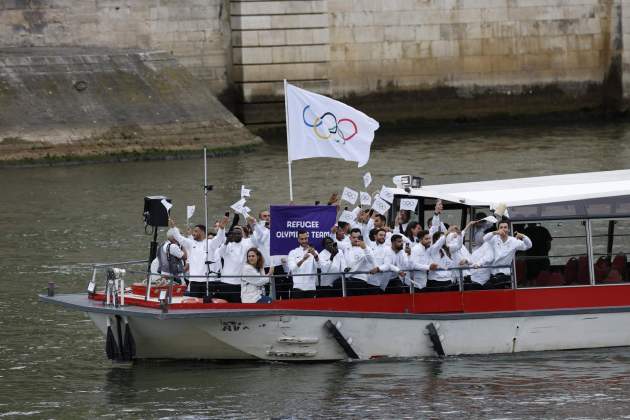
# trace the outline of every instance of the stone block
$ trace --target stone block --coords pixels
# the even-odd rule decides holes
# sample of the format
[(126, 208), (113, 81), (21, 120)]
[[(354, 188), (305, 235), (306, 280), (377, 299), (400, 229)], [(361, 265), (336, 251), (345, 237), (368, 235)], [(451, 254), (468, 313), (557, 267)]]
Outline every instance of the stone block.
[(298, 14), (296, 15), (277, 15), (267, 16), (270, 20), (271, 28), (283, 29), (298, 28), (313, 28), (328, 27), (328, 16), (325, 14)]
[(317, 29), (313, 29), (309, 31), (312, 33), (313, 39), (313, 43), (319, 44), (320, 43), (329, 43), (330, 41), (330, 32), (328, 28), (321, 28)]
[(273, 47), (271, 48), (272, 54), (272, 63), (285, 63), (308, 62), (314, 62), (329, 61), (329, 49), (327, 45), (313, 45), (311, 46), (295, 46)]
[(415, 59), (420, 58), (427, 58), (431, 57), (431, 41), (419, 41), (421, 42), (407, 43), (402, 43), (402, 57), (405, 58)]
[(482, 51), (483, 55), (489, 56), (498, 55), (510, 55), (515, 54), (515, 39), (511, 38), (483, 38), (482, 41)]
[(488, 73), (492, 70), (491, 67), (491, 62), (488, 57), (480, 56), (464, 56), (461, 61), (462, 67), (462, 71), (465, 73), (479, 73), (483, 74)]
[(551, 54), (525, 54), (520, 56), (521, 64), (521, 69), (527, 72), (539, 70), (545, 70), (551, 68)]
[(459, 56), (459, 42), (455, 40), (451, 41), (439, 40), (437, 41), (431, 41), (431, 51), (432, 57), (450, 57)]
[(329, 12), (332, 13), (350, 12), (354, 10), (354, 6), (352, 1), (348, 0), (327, 0), (327, 7)]
[(232, 29), (239, 30), (266, 29), (272, 29), (272, 16), (231, 16), (231, 25)]
[(459, 41), (459, 50), (461, 56), (482, 56), (482, 39), (464, 39)]
[(442, 25), (436, 24), (423, 24), (415, 27), (415, 41), (432, 41), (440, 39), (440, 26)]
[(233, 71), (233, 76), (235, 81), (246, 81), (250, 82), (288, 79), (286, 80), (324, 79), (328, 79), (328, 72), (329, 68), (328, 63), (293, 63), (289, 64), (275, 64), (253, 65), (235, 65)]
[(544, 52), (548, 52), (556, 54), (561, 54), (567, 51), (567, 40), (566, 36), (556, 36), (552, 37), (540, 37), (539, 41), (540, 45), (540, 49)]
[(331, 19), (331, 26), (336, 27), (342, 27), (365, 26), (374, 26), (374, 15), (370, 13), (366, 12), (351, 12), (347, 13), (334, 13), (330, 15)]
[(386, 32), (391, 28), (375, 27), (366, 27), (362, 26), (360, 27), (356, 27), (352, 29), (355, 42), (362, 43), (381, 42), (385, 40), (391, 40), (386, 38)]
[(394, 27), (386, 27), (384, 33), (386, 41), (411, 41), (416, 39), (415, 27), (411, 26), (398, 26)]
[(516, 38), (516, 50), (518, 54), (538, 54), (541, 49), (539, 43), (541, 37), (533, 36), (527, 36), (523, 37)]
[(231, 10), (231, 15), (275, 15), (309, 13), (321, 13), (326, 12), (326, 5), (324, 0), (296, 1), (287, 0), (289, 1), (281, 1), (231, 2), (230, 6)]
[(260, 44), (258, 39), (258, 35), (259, 31), (240, 31), (234, 30), (236, 31), (232, 31), (232, 46), (259, 46)]
[(506, 9), (508, 6), (508, 0), (460, 0), (457, 4), (460, 8), (465, 9), (479, 8), (480, 9)]
[(330, 30), (330, 42), (334, 44), (342, 44), (353, 43), (354, 41), (353, 28), (332, 27)]
[(374, 15), (373, 19), (374, 25), (379, 26), (396, 26), (400, 25), (400, 15), (405, 12), (389, 11), (384, 11)]
[(353, 2), (354, 10), (360, 10), (372, 12), (381, 12), (388, 9), (391, 5), (391, 0), (348, 0)]
[(393, 59), (386, 59), (388, 58), (382, 60), (383, 75), (388, 76), (394, 78), (402, 76), (410, 75), (414, 75), (414, 68), (413, 64), (414, 60), (410, 59), (401, 59), (397, 58)]
[(522, 63), (521, 62), (520, 56), (508, 55), (501, 56), (485, 56), (485, 58), (490, 64), (491, 71), (495, 73), (515, 72), (521, 70)]
[(272, 63), (272, 47), (242, 47), (240, 48), (233, 48), (233, 58), (234, 64), (265, 64)]
[(253, 31), (257, 33), (258, 41), (260, 46), (275, 46), (287, 44), (287, 35), (286, 30), (268, 30), (266, 31)]
[(461, 40), (466, 38), (468, 23), (456, 23), (452, 24), (439, 24), (440, 34), (440, 40)]
[(382, 53), (382, 59), (399, 59), (403, 57), (402, 48), (402, 42), (385, 42), (383, 46)]

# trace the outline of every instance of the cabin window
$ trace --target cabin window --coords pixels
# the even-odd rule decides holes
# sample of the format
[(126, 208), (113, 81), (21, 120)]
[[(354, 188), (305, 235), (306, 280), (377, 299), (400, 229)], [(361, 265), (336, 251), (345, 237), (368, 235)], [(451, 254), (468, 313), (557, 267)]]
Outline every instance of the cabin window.
[(630, 250), (630, 219), (620, 219), (616, 220), (591, 220), (591, 229), (593, 253), (593, 261), (594, 275), (596, 284), (605, 284), (626, 282), (629, 280), (628, 275), (628, 267), (627, 254)]
[(586, 223), (582, 220), (564, 220), (562, 221), (547, 221), (531, 222), (520, 224), (516, 222), (513, 226), (513, 231), (523, 233), (531, 239), (533, 245), (530, 250), (518, 253), (515, 260), (517, 284), (518, 287), (542, 287), (589, 284), (590, 280), (586, 234)]

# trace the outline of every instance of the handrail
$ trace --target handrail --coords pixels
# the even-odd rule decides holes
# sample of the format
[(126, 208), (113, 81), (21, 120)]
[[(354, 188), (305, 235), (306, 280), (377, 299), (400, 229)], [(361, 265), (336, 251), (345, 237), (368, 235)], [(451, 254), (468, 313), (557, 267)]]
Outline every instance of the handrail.
[[(350, 276), (356, 274), (363, 274), (374, 275), (386, 273), (392, 273), (398, 275), (399, 271), (393, 271), (389, 270), (376, 273), (372, 273), (369, 271), (357, 271), (306, 273), (296, 273), (253, 275), (240, 275), (238, 274), (228, 275), (212, 272), (216, 276), (211, 275), (207, 276), (199, 275), (179, 275), (165, 274), (153, 272), (148, 273), (144, 271), (127, 270), (127, 273), (133, 274), (137, 274), (159, 276), (167, 278), (185, 279), (198, 278), (207, 278), (215, 280), (222, 278), (237, 278), (284, 277), (292, 276), (290, 277), (310, 276), (325, 275), (327, 276), (340, 275)], [(462, 266), (447, 268), (439, 268), (435, 270), (407, 269), (399, 270), (408, 273), (446, 271), (459, 271), (485, 269), (499, 269), (506, 268), (511, 269), (511, 265), (499, 265), (493, 266), (490, 265), (486, 266)]]
[(119, 262), (107, 263), (90, 263), (78, 264), (81, 265), (88, 265), (88, 266), (101, 268), (102, 267), (111, 267), (125, 265), (133, 265), (143, 263), (148, 263), (148, 260), (134, 260), (130, 261)]
[[(162, 300), (162, 311), (168, 311), (168, 307), (172, 302), (174, 280), (179, 279), (190, 279), (199, 278), (204, 279), (208, 282), (216, 282), (223, 278), (269, 278), (271, 297), (276, 299), (275, 278), (314, 276), (339, 276), (341, 280), (341, 289), (343, 298), (347, 296), (346, 278), (355, 275), (372, 275), (387, 273), (392, 274), (392, 278), (399, 277), (400, 271), (405, 272), (404, 281), (409, 288), (409, 293), (414, 293), (415, 288), (423, 288), (413, 277), (407, 274), (437, 272), (435, 271), (448, 272), (458, 272), (458, 278), (453, 277), (453, 283), (458, 282), (460, 292), (464, 290), (464, 272), (468, 270), (491, 269), (509, 269), (513, 278), (512, 265), (466, 266), (439, 268), (435, 270), (405, 269), (399, 271), (380, 271), (374, 274), (368, 271), (350, 271), (321, 273), (310, 273), (255, 275), (241, 275), (199, 276), (177, 275), (131, 270), (126, 270), (126, 273), (146, 275), (147, 285), (145, 300), (149, 300), (152, 283), (151, 277), (158, 276), (167, 280), (166, 296)], [(107, 298), (104, 304), (117, 306), (124, 305), (124, 298), (117, 300), (117, 293), (124, 289), (124, 282), (109, 285), (111, 280), (107, 280), (105, 293)], [(93, 285), (97, 269), (113, 267), (114, 263), (94, 265), (92, 278), (88, 290), (94, 289)], [(113, 297), (110, 302), (110, 293)]]

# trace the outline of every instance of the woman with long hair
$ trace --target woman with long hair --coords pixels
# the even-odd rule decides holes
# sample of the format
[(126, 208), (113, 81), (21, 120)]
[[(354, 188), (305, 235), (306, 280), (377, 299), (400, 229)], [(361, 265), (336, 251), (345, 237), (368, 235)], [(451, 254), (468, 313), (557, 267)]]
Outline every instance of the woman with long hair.
[(241, 303), (271, 303), (272, 299), (264, 294), (265, 292), (264, 285), (269, 282), (268, 278), (264, 276), (264, 259), (260, 251), (257, 248), (253, 247), (247, 251), (247, 260), (244, 264), (241, 273)]

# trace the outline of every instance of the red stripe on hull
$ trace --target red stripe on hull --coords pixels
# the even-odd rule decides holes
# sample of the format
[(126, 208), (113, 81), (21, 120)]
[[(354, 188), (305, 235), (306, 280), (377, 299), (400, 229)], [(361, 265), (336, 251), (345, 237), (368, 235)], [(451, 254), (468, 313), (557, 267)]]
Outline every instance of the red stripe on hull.
[[(498, 290), (461, 292), (442, 292), (388, 295), (358, 296), (359, 297), (277, 300), (270, 304), (218, 304), (186, 303), (169, 305), (169, 310), (188, 309), (265, 309), (286, 309), (316, 311), (329, 311), (375, 313), (457, 313), (498, 312), (563, 309), (630, 306), (630, 284), (617, 285), (509, 290)], [(125, 303), (129, 305), (156, 308), (160, 307), (158, 303), (125, 297)], [(100, 301), (104, 300), (103, 293), (97, 293), (92, 299)]]

